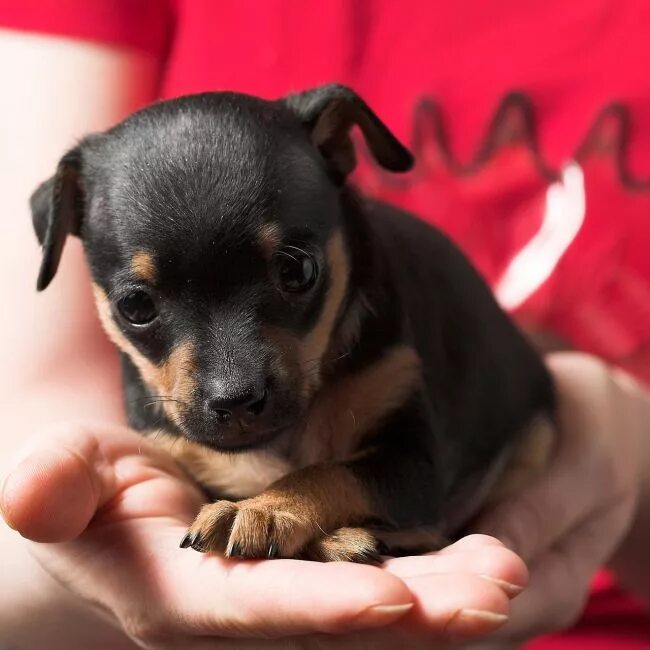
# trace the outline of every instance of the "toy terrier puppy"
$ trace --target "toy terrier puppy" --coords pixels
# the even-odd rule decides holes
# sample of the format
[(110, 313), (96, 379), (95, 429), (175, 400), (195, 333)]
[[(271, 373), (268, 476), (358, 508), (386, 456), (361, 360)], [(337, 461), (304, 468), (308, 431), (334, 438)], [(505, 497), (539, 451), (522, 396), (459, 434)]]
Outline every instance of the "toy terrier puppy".
[(552, 444), (553, 387), (541, 360), (496, 303), (486, 285), (457, 248), (440, 231), (388, 205), (363, 199), (345, 180), (356, 165), (351, 129), (358, 127), (375, 161), (386, 170), (403, 173), (412, 167), (412, 156), (354, 91), (339, 85), (328, 85), (272, 102), (236, 93), (206, 93), (153, 104), (105, 132), (87, 137), (61, 159), (54, 176), (38, 188), (31, 199), (34, 228), (44, 251), (37, 289), (45, 289), (54, 277), (68, 233), (81, 237), (90, 268), (99, 317), (121, 354), (129, 424), (168, 449), (210, 496), (180, 546), (244, 558), (298, 558), (378, 562), (380, 552), (417, 552), (431, 549), (465, 530), (478, 509), (496, 495), (513, 490), (543, 466)]

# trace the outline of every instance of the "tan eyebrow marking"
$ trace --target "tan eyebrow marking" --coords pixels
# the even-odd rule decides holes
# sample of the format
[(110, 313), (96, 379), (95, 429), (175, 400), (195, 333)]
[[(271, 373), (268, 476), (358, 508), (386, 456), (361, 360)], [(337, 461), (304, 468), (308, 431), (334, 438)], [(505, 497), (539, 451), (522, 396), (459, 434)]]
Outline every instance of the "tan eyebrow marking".
[(134, 275), (139, 279), (147, 282), (151, 284), (155, 284), (157, 277), (157, 267), (153, 255), (145, 250), (135, 252), (131, 260), (131, 269)]
[(258, 232), (257, 241), (267, 259), (270, 259), (271, 257), (276, 251), (282, 240), (281, 234), (282, 235), (280, 226), (274, 222), (270, 222), (262, 225)]

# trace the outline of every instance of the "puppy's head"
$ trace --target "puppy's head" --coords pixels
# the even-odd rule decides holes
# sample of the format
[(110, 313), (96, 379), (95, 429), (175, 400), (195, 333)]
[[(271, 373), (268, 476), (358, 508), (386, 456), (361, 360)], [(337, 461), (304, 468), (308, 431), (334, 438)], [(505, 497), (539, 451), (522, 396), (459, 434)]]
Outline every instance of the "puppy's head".
[(411, 156), (359, 97), (342, 86), (328, 86), (273, 102), (229, 93), (204, 94), (156, 104), (136, 114), (105, 133), (90, 136), (62, 158), (55, 175), (38, 188), (32, 198), (33, 223), (44, 252), (37, 288), (46, 288), (56, 271), (67, 234), (81, 236), (91, 269), (99, 314), (110, 337), (132, 360), (152, 396), (161, 401), (167, 415), (188, 438), (215, 448), (237, 450), (263, 444), (298, 421), (319, 385), (321, 367), (348, 297), (350, 260), (344, 232), (341, 190), (356, 161), (349, 131), (358, 124), (375, 158), (385, 167), (398, 172), (410, 168)]

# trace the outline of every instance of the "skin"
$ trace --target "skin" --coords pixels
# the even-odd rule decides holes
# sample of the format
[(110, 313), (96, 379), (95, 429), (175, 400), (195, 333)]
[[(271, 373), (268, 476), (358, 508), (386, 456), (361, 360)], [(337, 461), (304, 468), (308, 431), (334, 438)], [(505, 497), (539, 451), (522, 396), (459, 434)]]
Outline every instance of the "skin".
[[(0, 52), (4, 60), (21, 60), (20, 71), (2, 67), (0, 83), (16, 101), (2, 105), (1, 123), (13, 125), (2, 137), (0, 168), (8, 190), (3, 197), (13, 218), (1, 220), (5, 311), (21, 317), (0, 319), (2, 331), (3, 431), (0, 435), (0, 468), (5, 478), (0, 495), (3, 514), (24, 537), (1, 524), (0, 642), (24, 648), (133, 648), (135, 638), (141, 647), (233, 648), (234, 640), (221, 641), (212, 635), (237, 637), (293, 635), (293, 641), (265, 641), (268, 647), (386, 647), (425, 647), (488, 634), (511, 618), (495, 640), (501, 646), (538, 632), (556, 629), (573, 619), (585, 598), (589, 575), (618, 547), (613, 563), (628, 584), (640, 586), (641, 548), (649, 538), (650, 468), (637, 465), (638, 458), (650, 458), (648, 427), (650, 411), (647, 395), (629, 379), (622, 379), (594, 359), (561, 355), (550, 362), (563, 396), (562, 444), (548, 475), (517, 500), (503, 504), (484, 520), (482, 528), (503, 537), (529, 561), (533, 580), (509, 610), (509, 601), (527, 582), (526, 570), (517, 556), (491, 537), (471, 536), (435, 555), (387, 561), (383, 568), (288, 561), (232, 562), (181, 551), (176, 544), (198, 503), (198, 495), (163, 454), (123, 427), (116, 357), (94, 317), (88, 279), (77, 241), (70, 241), (55, 283), (47, 293), (37, 296), (33, 288), (39, 258), (25, 202), (30, 192), (52, 169), (61, 152), (86, 131), (101, 130), (153, 95), (154, 63), (139, 55), (72, 42), (1, 32)], [(58, 110), (44, 117), (41, 110), (56, 95)], [(534, 536), (519, 523), (523, 515), (541, 532)], [(237, 640), (238, 647), (263, 647), (262, 642)], [(567, 509), (557, 518), (558, 491)], [(605, 494), (593, 487), (615, 485)], [(622, 543), (618, 544), (632, 520), (634, 524)]]

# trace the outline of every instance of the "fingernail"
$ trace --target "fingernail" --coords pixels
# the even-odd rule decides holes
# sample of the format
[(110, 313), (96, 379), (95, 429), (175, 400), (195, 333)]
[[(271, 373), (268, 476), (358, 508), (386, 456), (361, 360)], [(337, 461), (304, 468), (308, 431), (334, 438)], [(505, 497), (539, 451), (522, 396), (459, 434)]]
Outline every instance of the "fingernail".
[(355, 619), (355, 623), (359, 624), (363, 627), (367, 627), (382, 626), (397, 620), (403, 616), (414, 607), (414, 603), (404, 603), (406, 604), (384, 605), (380, 605), (372, 606), (362, 611)]
[(445, 630), (451, 639), (461, 639), (481, 635), (495, 630), (505, 624), (508, 619), (507, 615), (485, 610), (471, 609), (461, 609), (450, 620), (446, 626)]
[(500, 587), (508, 596), (513, 597), (517, 596), (519, 594), (524, 590), (523, 586), (514, 584), (504, 580), (490, 576), (486, 574), (480, 574), (480, 577)]

